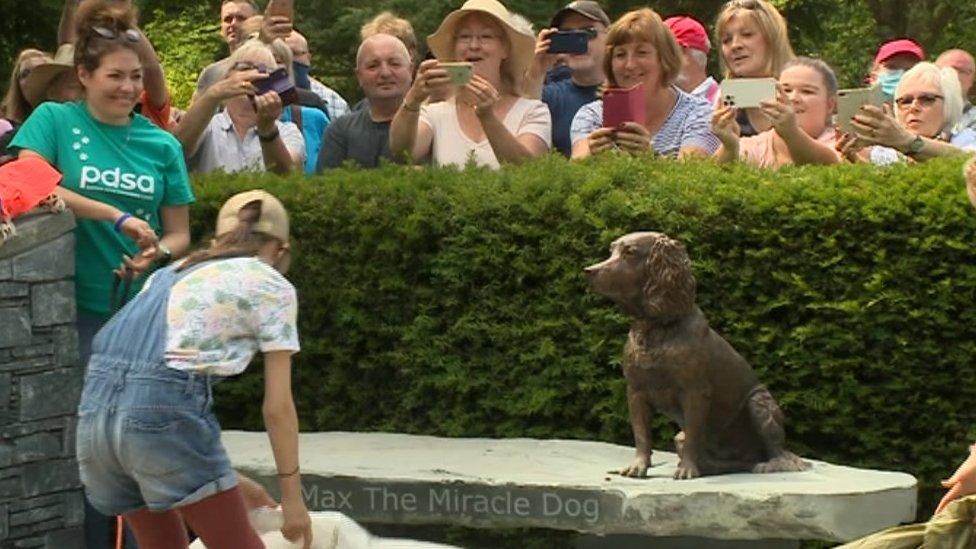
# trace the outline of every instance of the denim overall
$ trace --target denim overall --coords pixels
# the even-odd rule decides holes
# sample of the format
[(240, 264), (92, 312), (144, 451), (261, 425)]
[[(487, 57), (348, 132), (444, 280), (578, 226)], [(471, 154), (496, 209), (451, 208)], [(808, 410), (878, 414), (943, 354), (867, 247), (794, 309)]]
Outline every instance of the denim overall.
[(212, 412), (212, 376), (176, 370), (167, 366), (164, 357), (167, 328), (167, 309), (171, 289), (176, 282), (204, 264), (198, 264), (178, 273), (172, 266), (159, 270), (149, 286), (124, 307), (99, 331), (94, 340), (80, 404), (76, 441), (81, 480), (92, 505), (103, 514), (116, 515), (146, 507), (153, 511), (162, 511), (193, 503), (236, 486), (236, 476), (220, 440), (220, 427)]

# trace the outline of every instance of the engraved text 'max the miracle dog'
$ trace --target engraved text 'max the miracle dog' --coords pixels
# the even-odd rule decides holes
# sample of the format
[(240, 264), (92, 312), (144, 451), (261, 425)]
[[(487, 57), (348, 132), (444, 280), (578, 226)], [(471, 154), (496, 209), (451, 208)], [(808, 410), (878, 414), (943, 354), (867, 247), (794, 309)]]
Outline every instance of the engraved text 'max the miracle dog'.
[(623, 476), (644, 477), (651, 462), (651, 442), (650, 420), (655, 411), (663, 413), (678, 423), (683, 432), (676, 437), (679, 462), (674, 478), (681, 479), (733, 472), (751, 471), (756, 473), (806, 470), (810, 465), (785, 449), (784, 417), (776, 402), (747, 362), (725, 340), (709, 327), (708, 321), (695, 303), (695, 281), (683, 244), (661, 233), (639, 232), (623, 236), (611, 244), (611, 258), (584, 269), (594, 291), (612, 299), (633, 320), (624, 352), (623, 370), (626, 378), (629, 414), (635, 440), (636, 458), (620, 471)]

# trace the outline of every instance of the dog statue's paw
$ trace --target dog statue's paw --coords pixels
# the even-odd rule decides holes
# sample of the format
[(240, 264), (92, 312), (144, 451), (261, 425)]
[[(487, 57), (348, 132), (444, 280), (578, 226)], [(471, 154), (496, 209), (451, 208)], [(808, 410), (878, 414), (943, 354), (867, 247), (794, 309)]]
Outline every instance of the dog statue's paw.
[(620, 475), (633, 478), (647, 478), (647, 470), (650, 466), (650, 456), (638, 456), (627, 466), (620, 470)]
[(697, 478), (701, 476), (698, 467), (695, 463), (682, 459), (681, 459), (674, 474), (674, 480), (684, 480)]
[(794, 454), (790, 452), (785, 451), (780, 455), (775, 457), (767, 461), (756, 464), (751, 471), (754, 473), (798, 472), (809, 470), (811, 465)]

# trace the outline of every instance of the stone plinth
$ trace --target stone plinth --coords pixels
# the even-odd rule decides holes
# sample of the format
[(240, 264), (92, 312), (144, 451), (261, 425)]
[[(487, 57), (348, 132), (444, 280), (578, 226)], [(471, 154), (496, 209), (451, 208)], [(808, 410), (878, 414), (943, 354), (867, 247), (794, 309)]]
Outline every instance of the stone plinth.
[(75, 416), (82, 385), (82, 370), (78, 365), (78, 341), (75, 327), (74, 264), (74, 218), (70, 213), (52, 214), (29, 214), (16, 220), (17, 235), (0, 246), (0, 547), (46, 547), (64, 549), (82, 546), (83, 501), (74, 453)]
[[(300, 453), (306, 502), (310, 510), (336, 510), (363, 522), (411, 524), (439, 523), (478, 527), (543, 527), (603, 535), (694, 536), (728, 540), (803, 539), (846, 541), (883, 528), (915, 519), (916, 479), (903, 473), (855, 469), (812, 460), (813, 469), (800, 473), (722, 475), (685, 481), (672, 480), (677, 460), (674, 454), (656, 451), (649, 479), (628, 479), (608, 472), (631, 462), (633, 448), (591, 441), (516, 439), (455, 439), (397, 434), (328, 432), (300, 435)], [(274, 462), (266, 434), (229, 431), (222, 436), (234, 466), (265, 484), (275, 494), (277, 490)]]

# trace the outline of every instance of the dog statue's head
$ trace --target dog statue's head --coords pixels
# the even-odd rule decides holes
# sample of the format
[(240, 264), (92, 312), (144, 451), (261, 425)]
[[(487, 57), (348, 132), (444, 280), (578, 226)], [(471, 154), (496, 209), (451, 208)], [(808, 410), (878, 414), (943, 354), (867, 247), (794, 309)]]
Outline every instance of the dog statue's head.
[(650, 232), (635, 232), (620, 237), (610, 245), (611, 255), (609, 259), (585, 268), (585, 272), (594, 291), (611, 299), (629, 315), (640, 318), (658, 319), (678, 317), (688, 314), (695, 305), (695, 280), (691, 270), (690, 260), (682, 244), (662, 233)]

